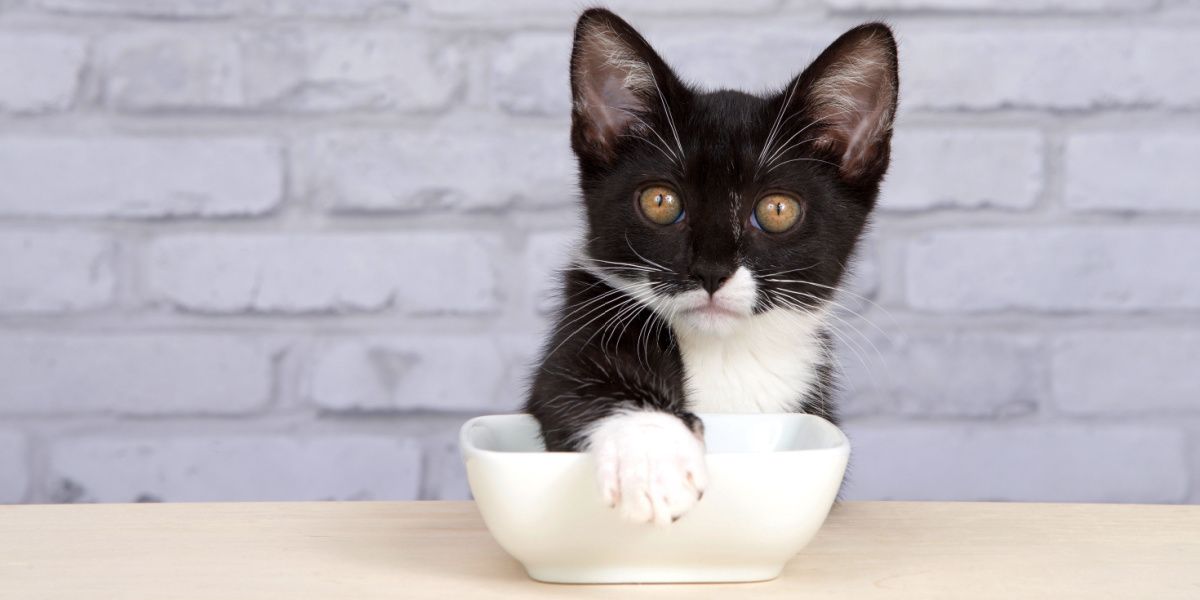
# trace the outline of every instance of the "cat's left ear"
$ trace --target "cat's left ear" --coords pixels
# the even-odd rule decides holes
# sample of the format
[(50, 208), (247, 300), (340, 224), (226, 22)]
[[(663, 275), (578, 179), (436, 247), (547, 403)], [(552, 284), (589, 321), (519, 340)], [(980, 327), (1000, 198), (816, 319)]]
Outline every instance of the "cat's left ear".
[(880, 178), (887, 169), (892, 131), (898, 97), (898, 68), (896, 43), (890, 28), (880, 23), (870, 23), (852, 29), (833, 42), (784, 92), (784, 101), (788, 102), (787, 94), (792, 94), (787, 112), (804, 111), (814, 126), (815, 147), (828, 152), (837, 160), (841, 177), (854, 182)]
[(670, 100), (684, 93), (683, 86), (665, 63), (635, 29), (612, 12), (602, 9), (589, 9), (582, 14), (576, 26), (571, 62), (572, 112), (572, 144), (578, 156), (609, 162), (615, 155), (615, 149), (622, 136), (637, 128), (651, 126), (668, 108)]

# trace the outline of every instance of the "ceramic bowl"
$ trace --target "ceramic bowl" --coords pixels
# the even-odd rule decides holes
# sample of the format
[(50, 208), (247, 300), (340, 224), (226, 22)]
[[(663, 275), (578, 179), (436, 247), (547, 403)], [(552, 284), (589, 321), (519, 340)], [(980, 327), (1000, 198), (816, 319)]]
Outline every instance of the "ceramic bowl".
[(529, 415), (495, 415), (470, 419), (461, 429), (461, 448), (472, 492), (486, 525), (499, 544), (524, 566), (531, 578), (549, 582), (572, 583), (727, 582), (770, 580), (815, 536), (835, 500), (850, 453), (849, 441), (840, 429), (820, 417), (800, 414), (704, 414), (709, 484), (701, 501), (678, 521), (667, 527), (628, 522), (601, 501), (592, 457), (586, 453), (546, 452), (539, 439), (537, 422)]

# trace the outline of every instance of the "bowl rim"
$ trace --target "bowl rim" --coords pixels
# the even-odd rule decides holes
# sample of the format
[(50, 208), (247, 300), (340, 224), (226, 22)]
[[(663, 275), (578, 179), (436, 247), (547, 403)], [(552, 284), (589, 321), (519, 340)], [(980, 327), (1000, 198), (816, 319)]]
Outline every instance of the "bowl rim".
[[(718, 452), (706, 451), (705, 456), (745, 456), (762, 455), (789, 456), (803, 454), (836, 453), (849, 453), (851, 449), (850, 440), (843, 430), (835, 424), (821, 416), (805, 413), (696, 413), (702, 420), (706, 417), (737, 418), (743, 417), (752, 418), (774, 417), (786, 419), (796, 419), (816, 420), (820, 426), (832, 429), (837, 435), (837, 441), (835, 445), (819, 448), (807, 448), (761, 452), (749, 451), (724, 451)], [(475, 426), (481, 422), (498, 418), (517, 418), (534, 419), (532, 415), (522, 412), (481, 415), (469, 419), (460, 427), (459, 438), (460, 451), (465, 459), (468, 454), (492, 456), (529, 457), (535, 456), (550, 457), (559, 457), (582, 456), (589, 453), (582, 451), (508, 451), (484, 449), (470, 443), (468, 433)]]

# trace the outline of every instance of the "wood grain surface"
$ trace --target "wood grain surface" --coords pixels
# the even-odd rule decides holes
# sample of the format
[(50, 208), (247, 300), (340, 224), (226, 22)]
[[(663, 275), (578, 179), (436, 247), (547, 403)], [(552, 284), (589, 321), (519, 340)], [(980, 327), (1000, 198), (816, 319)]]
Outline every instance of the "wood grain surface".
[(573, 586), (536, 583), (490, 539), (472, 502), (368, 502), (360, 503), (280, 503), (0, 506), (0, 599), (196, 599), (253, 600), (417, 598), (596, 598), (683, 597), (844, 599), (903, 598), (1154, 598), (1200, 598), (1200, 506), (851, 502), (837, 506), (815, 541), (791, 562), (779, 580), (748, 584)]

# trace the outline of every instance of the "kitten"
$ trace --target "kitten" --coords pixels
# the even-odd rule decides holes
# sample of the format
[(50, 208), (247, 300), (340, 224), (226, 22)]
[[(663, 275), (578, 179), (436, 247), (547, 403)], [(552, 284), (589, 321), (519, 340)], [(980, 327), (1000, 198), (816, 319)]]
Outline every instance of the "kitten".
[(873, 206), (888, 163), (898, 88), (896, 46), (889, 28), (874, 22), (845, 33), (781, 91), (765, 97), (730, 90), (702, 91), (683, 83), (630, 25), (606, 9), (584, 11), (576, 26), (570, 74), (573, 98), (571, 141), (578, 160), (587, 228), (584, 243), (562, 278), (563, 302), (532, 383), (526, 410), (538, 420), (547, 450), (593, 452), (603, 499), (631, 520), (670, 523), (700, 500), (706, 481), (702, 424), (695, 412), (806, 412), (834, 420), (830, 340), (826, 323), (831, 301)]

